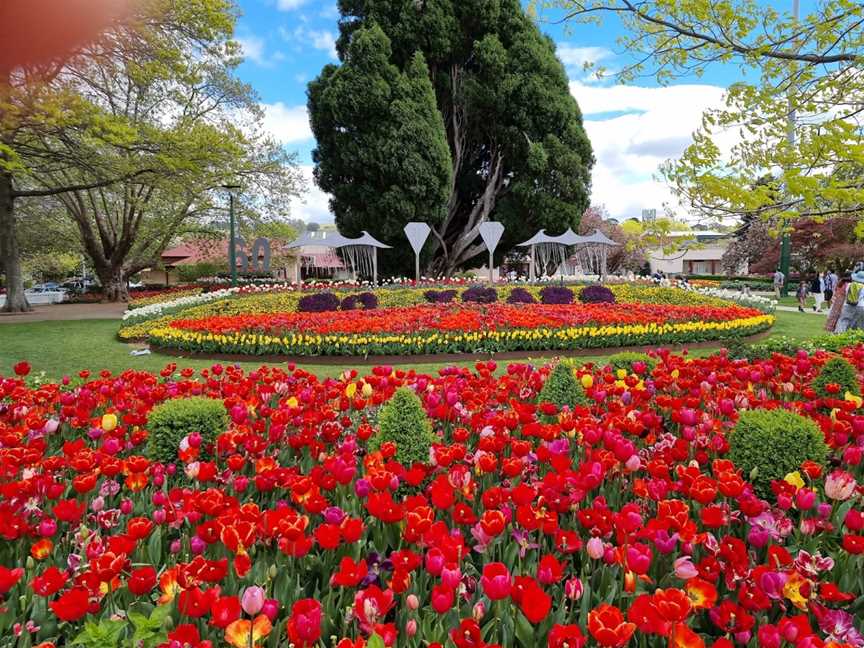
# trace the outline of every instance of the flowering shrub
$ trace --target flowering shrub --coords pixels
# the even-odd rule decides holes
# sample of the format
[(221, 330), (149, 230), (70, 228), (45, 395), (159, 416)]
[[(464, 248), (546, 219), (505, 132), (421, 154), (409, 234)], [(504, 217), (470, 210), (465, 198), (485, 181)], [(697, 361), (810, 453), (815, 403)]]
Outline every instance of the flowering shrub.
[(174, 320), (150, 331), (149, 341), (155, 346), (198, 352), (223, 353), (313, 355), (415, 354), (560, 349), (645, 345), (736, 338), (760, 332), (773, 324), (774, 316), (736, 306), (713, 307), (655, 306), (632, 304), (527, 305), (497, 304), (470, 304), (431, 305), (349, 312), (306, 313), (294, 312), (263, 315), (244, 315)]
[(541, 302), (545, 304), (572, 304), (574, 296), (573, 291), (568, 288), (560, 286), (546, 286), (540, 290), (540, 294)]
[(378, 307), (378, 300), (375, 294), (370, 292), (365, 292), (357, 294), (353, 294), (343, 298), (340, 305), (340, 309), (344, 311), (349, 310), (363, 309), (368, 310), (374, 309)]
[(519, 303), (532, 304), (537, 302), (536, 298), (527, 289), (520, 287), (511, 289), (509, 296), (506, 298), (506, 302), (512, 304)]
[[(334, 311), (338, 310), (340, 306), (340, 300), (334, 293), (326, 292), (322, 292), (304, 296), (299, 300), (297, 310), (300, 312), (307, 312), (316, 313)], [(346, 311), (351, 309), (342, 309)]]
[(579, 296), (579, 300), (583, 303), (615, 303), (616, 299), (614, 293), (608, 287), (597, 285), (593, 285), (591, 286), (587, 286), (580, 291)]
[(476, 303), (488, 304), (495, 303), (498, 297), (497, 292), (494, 288), (490, 288), (478, 286), (464, 290), (461, 295), (461, 300), (467, 303), (471, 302)]
[(453, 301), (457, 294), (457, 290), (444, 290), (440, 291), (434, 290), (428, 290), (423, 293), (426, 300), (431, 303), (449, 303)]
[[(480, 362), (472, 369), (451, 367), (432, 376), (383, 366), (323, 380), (290, 365), (244, 370), (216, 365), (198, 372), (169, 365), (162, 372), (82, 373), (60, 384), (28, 385), (29, 364), (0, 379), (0, 599), (0, 637), (11, 646), (286, 647), (447, 646), (451, 648), (761, 646), (861, 646), (864, 537), (864, 409), (856, 398), (819, 398), (811, 385), (830, 355), (797, 353), (751, 362), (720, 354), (698, 358), (658, 351), (652, 375), (619, 377), (605, 366), (570, 367), (585, 393), (585, 404), (557, 414), (544, 406), (540, 394), (550, 379), (549, 368)], [(730, 433), (743, 418), (763, 410), (795, 413), (819, 430), (828, 454), (797, 464), (762, 491), (729, 453)], [(228, 415), (228, 429), (216, 436), (211, 455), (192, 443), (170, 463), (145, 457), (155, 406), (194, 395), (221, 401)], [(398, 442), (369, 446), (397, 389), (415, 394), (434, 435), (426, 460), (406, 465), (397, 460)], [(864, 346), (841, 350), (861, 379)]]

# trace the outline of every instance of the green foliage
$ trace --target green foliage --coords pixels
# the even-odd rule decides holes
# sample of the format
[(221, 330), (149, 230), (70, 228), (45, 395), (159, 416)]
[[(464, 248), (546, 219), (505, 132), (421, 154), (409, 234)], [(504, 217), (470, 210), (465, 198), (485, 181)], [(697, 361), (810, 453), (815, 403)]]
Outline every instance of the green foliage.
[(794, 354), (801, 346), (797, 341), (785, 336), (780, 335), (756, 344), (750, 344), (738, 341), (728, 345), (727, 349), (729, 357), (733, 359), (745, 359), (749, 361), (769, 359), (775, 353), (787, 355)]
[[(386, 242), (398, 234), (413, 210), (437, 230), (426, 249), (432, 271), (452, 273), (486, 249), (477, 243), (477, 225), (488, 220), (503, 221), (507, 230), (495, 255), (500, 256), (542, 227), (555, 234), (577, 225), (588, 201), (593, 154), (564, 68), (556, 58), (554, 42), (542, 34), (517, 0), (440, 0), (423, 3), (387, 0), (341, 2), (340, 38), (337, 43), (341, 66), (327, 66), (309, 88), (311, 121), (319, 146), (315, 154), (316, 176), (321, 186), (335, 194), (334, 207), (340, 230), (351, 236), (365, 228)], [(410, 101), (394, 111), (400, 92), (400, 74), (424, 96), (421, 104)], [(452, 164), (453, 181), (441, 184), (444, 158)], [(402, 258), (402, 272), (411, 272), (410, 255)], [(434, 199), (420, 206), (415, 197), (424, 194)], [(418, 141), (397, 146), (408, 133)], [(427, 113), (427, 97), (431, 99), (434, 116)], [(414, 123), (408, 131), (402, 126), (406, 118)], [(428, 64), (427, 83), (419, 78)], [(402, 174), (408, 163), (414, 176)], [(427, 158), (414, 152), (425, 147)], [(383, 181), (395, 177), (392, 188)]]
[(742, 469), (744, 478), (750, 480), (759, 495), (765, 497), (771, 496), (770, 481), (784, 478), (788, 473), (799, 470), (804, 461), (810, 460), (823, 465), (829, 452), (823, 434), (815, 421), (786, 410), (773, 410), (757, 409), (742, 412), (731, 436), (729, 458), (738, 468)]
[(318, 142), (313, 156), (316, 163), (316, 178), (320, 187), (333, 195), (332, 205), (340, 231), (347, 236), (357, 236), (364, 230), (371, 230), (378, 239), (398, 247), (395, 253), (381, 259), (386, 265), (397, 253), (405, 264), (414, 257), (404, 244), (404, 224), (414, 221), (437, 223), (443, 219), (453, 172), (442, 115), (437, 110), (434, 91), (423, 53), (417, 52), (401, 68), (391, 62), (391, 41), (380, 27), (374, 25), (354, 32), (345, 62), (340, 66), (328, 65), (309, 87), (309, 107), (312, 128)]
[(148, 417), (148, 455), (152, 460), (167, 463), (176, 461), (179, 445), (182, 439), (193, 432), (198, 432), (202, 437), (202, 449), (214, 443), (217, 436), (228, 428), (228, 416), (222, 401), (201, 397), (191, 397), (170, 400), (153, 408)]
[(204, 277), (211, 277), (227, 273), (228, 271), (228, 266), (227, 262), (209, 262), (205, 261), (200, 263), (181, 265), (177, 266), (178, 280), (183, 283), (189, 283), (194, 282)]
[(399, 388), (393, 395), (380, 409), (377, 419), (379, 430), (369, 441), (368, 448), (371, 452), (377, 451), (384, 442), (393, 442), (397, 448), (395, 459), (404, 466), (409, 467), (415, 463), (428, 464), (430, 448), (435, 439), (429, 420), (418, 396), (410, 388)]
[[(767, 221), (775, 233), (802, 217), (819, 218), (855, 214), (864, 202), (863, 136), (855, 121), (860, 108), (864, 79), (857, 71), (864, 60), (864, 4), (833, 0), (803, 6), (802, 16), (791, 15), (789, 5), (737, 0), (684, 0), (672, 3), (659, 0), (631, 3), (625, 0), (536, 0), (537, 5), (561, 7), (572, 21), (595, 24), (604, 14), (626, 28), (618, 42), (620, 50), (634, 54), (632, 63), (615, 73), (620, 81), (634, 81), (652, 73), (664, 84), (678, 76), (700, 75), (713, 66), (736, 66), (751, 72), (728, 88), (722, 107), (707, 112), (693, 142), (677, 160), (667, 162), (661, 170), (679, 197), (708, 216), (726, 217), (747, 214)], [(731, 126), (742, 138), (730, 153), (720, 140)], [(771, 183), (758, 183), (768, 169), (777, 170)], [(799, 116), (793, 126), (794, 138), (788, 136), (789, 113)]]
[(616, 372), (623, 369), (629, 374), (634, 372), (633, 364), (637, 362), (645, 363), (646, 367), (645, 371), (641, 375), (651, 374), (656, 366), (656, 360), (644, 353), (632, 352), (622, 352), (611, 355), (607, 358), (606, 363)]
[(538, 403), (546, 402), (554, 404), (560, 409), (566, 406), (572, 409), (577, 406), (586, 405), (588, 401), (581, 384), (576, 380), (571, 366), (561, 361), (554, 367), (545, 382), (538, 396)]
[[(858, 395), (860, 391), (860, 387), (856, 371), (848, 361), (838, 356), (828, 361), (821, 369), (819, 373), (813, 381), (811, 386), (820, 398), (836, 398), (843, 399), (847, 392)], [(828, 385), (834, 385), (840, 388), (832, 392), (828, 390)]]
[(83, 630), (72, 640), (71, 644), (88, 648), (115, 648), (119, 645), (128, 646), (136, 648), (155, 648), (167, 641), (166, 622), (170, 616), (172, 608), (169, 604), (153, 608), (149, 616), (134, 610), (128, 611), (128, 620), (118, 619), (101, 619), (97, 622), (89, 620), (85, 622)]

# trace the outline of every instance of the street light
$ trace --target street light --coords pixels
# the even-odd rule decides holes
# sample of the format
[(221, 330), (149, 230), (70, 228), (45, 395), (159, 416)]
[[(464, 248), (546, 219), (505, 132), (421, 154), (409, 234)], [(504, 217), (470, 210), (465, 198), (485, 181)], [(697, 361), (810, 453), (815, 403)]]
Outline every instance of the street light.
[(236, 248), (236, 238), (235, 215), (234, 205), (235, 197), (235, 192), (239, 191), (241, 187), (238, 185), (223, 185), (223, 188), (229, 192), (229, 205), (230, 223), (229, 246), (228, 255), (232, 287), (237, 287), (237, 271)]

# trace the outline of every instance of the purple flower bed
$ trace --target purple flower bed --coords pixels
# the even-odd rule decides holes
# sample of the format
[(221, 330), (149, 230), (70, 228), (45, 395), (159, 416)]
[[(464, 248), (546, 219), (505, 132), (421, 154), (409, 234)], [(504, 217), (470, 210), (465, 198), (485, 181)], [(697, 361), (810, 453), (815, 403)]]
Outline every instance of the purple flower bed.
[(455, 299), (457, 292), (456, 290), (444, 290), (440, 291), (432, 290), (424, 291), (424, 296), (427, 301), (433, 303), (447, 303), (451, 302)]
[(520, 303), (531, 304), (536, 303), (535, 297), (528, 291), (524, 288), (518, 287), (513, 289), (507, 299), (507, 303), (515, 304)]
[(487, 304), (496, 302), (498, 297), (497, 292), (494, 288), (487, 288), (479, 286), (475, 286), (465, 290), (461, 295), (461, 300), (465, 302), (482, 303)]
[(582, 303), (615, 303), (616, 301), (614, 294), (609, 288), (599, 285), (591, 285), (582, 289), (579, 295), (579, 298)]
[(298, 303), (298, 311), (303, 312), (318, 312), (337, 311), (340, 306), (340, 300), (335, 294), (328, 292), (321, 292), (308, 295), (301, 298)]
[(568, 288), (559, 286), (546, 286), (540, 292), (540, 296), (542, 304), (572, 304), (574, 299), (574, 292)]
[(345, 311), (362, 309), (363, 310), (370, 310), (378, 308), (378, 299), (372, 292), (365, 292), (358, 294), (350, 295), (344, 298), (341, 303), (341, 310)]

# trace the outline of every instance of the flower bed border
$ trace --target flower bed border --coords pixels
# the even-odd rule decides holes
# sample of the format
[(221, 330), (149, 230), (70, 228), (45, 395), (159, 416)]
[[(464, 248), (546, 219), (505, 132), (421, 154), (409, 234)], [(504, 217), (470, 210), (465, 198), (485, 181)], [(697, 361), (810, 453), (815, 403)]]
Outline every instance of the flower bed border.
[[(348, 364), (364, 366), (435, 364), (443, 363), (492, 360), (537, 359), (564, 357), (575, 357), (609, 356), (624, 352), (636, 352), (643, 353), (661, 348), (676, 352), (689, 349), (716, 349), (731, 341), (727, 338), (680, 344), (660, 344), (636, 346), (606, 347), (589, 347), (578, 349), (508, 351), (496, 353), (452, 353), (413, 355), (317, 355), (289, 355), (271, 354), (263, 355), (193, 352), (150, 344), (149, 347), (153, 353), (168, 357), (229, 362), (259, 362), (263, 364), (284, 364), (336, 366)], [(734, 339), (743, 343), (756, 343), (771, 336), (770, 328), (755, 334)]]

